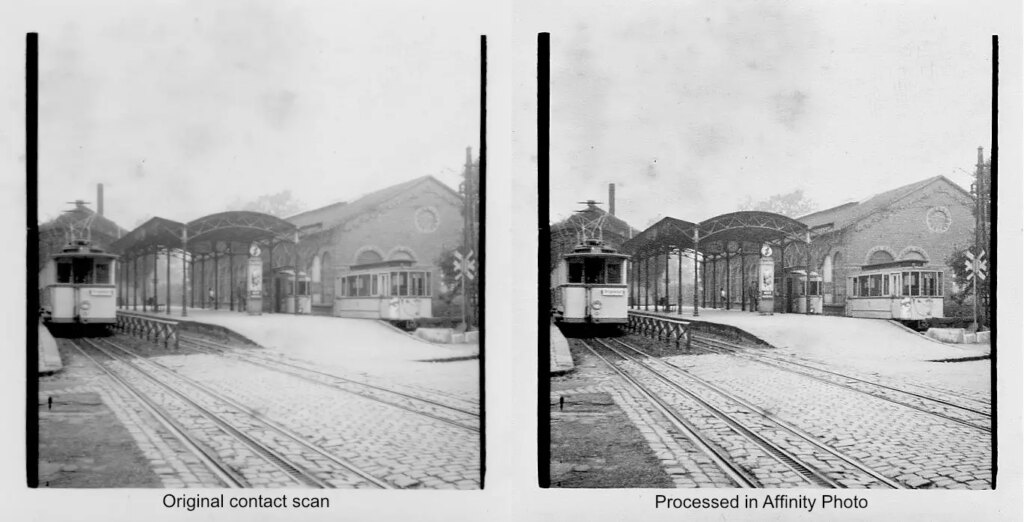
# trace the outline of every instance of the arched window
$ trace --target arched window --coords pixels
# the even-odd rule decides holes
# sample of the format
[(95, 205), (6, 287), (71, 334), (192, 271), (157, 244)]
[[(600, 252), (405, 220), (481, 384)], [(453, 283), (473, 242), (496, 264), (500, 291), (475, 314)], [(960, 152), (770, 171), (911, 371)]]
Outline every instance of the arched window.
[(315, 284), (321, 282), (321, 264), (320, 257), (314, 256), (311, 264), (310, 271), (311, 282)]
[(885, 263), (894, 261), (893, 255), (889, 252), (885, 250), (880, 249), (872, 253), (869, 259), (868, 264), (874, 264)]
[(415, 261), (415, 257), (408, 249), (402, 248), (397, 248), (389, 254), (389, 260), (400, 260)]
[(355, 264), (360, 265), (372, 263), (377, 263), (383, 261), (382, 256), (376, 250), (367, 248), (358, 254)]
[(821, 273), (823, 278), (823, 282), (827, 284), (833, 282), (832, 256), (826, 256), (822, 264), (821, 269)]
[(918, 248), (914, 247), (909, 247), (903, 251), (900, 256), (900, 260), (915, 260), (928, 261), (927, 257), (923, 251)]
[(831, 269), (831, 275), (833, 282), (834, 294), (833, 303), (838, 304), (844, 303), (846, 292), (846, 287), (845, 274), (842, 267), (843, 259), (841, 252), (837, 252), (832, 256)]
[(334, 271), (331, 262), (331, 257), (329, 252), (324, 252), (320, 258), (321, 278), (323, 282), (322, 287), (322, 304), (333, 304), (334, 294)]
[(314, 255), (310, 263), (309, 270), (311, 287), (310, 290), (311, 298), (313, 302), (312, 304), (323, 304), (323, 292), (321, 280), (321, 261), (319, 256)]

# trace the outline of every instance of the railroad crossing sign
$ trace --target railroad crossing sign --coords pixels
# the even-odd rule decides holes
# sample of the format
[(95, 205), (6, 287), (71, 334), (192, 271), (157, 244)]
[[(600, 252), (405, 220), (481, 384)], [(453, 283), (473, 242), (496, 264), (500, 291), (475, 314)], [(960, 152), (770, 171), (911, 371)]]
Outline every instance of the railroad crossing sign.
[(458, 251), (454, 252), (455, 259), (453, 263), (456, 277), (461, 277), (464, 275), (466, 279), (473, 280), (475, 276), (475, 265), (474, 252), (471, 250), (465, 257)]
[(982, 280), (986, 280), (987, 262), (985, 259), (985, 253), (983, 250), (977, 257), (973, 256), (969, 251), (964, 253), (968, 259), (964, 261), (968, 277), (975, 278)]

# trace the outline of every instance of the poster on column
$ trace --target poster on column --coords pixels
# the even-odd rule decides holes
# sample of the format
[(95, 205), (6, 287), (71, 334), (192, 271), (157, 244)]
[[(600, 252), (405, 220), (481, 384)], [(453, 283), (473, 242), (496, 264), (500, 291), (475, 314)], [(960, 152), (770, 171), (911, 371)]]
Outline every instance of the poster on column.
[(249, 298), (254, 299), (262, 298), (262, 259), (258, 257), (254, 257), (249, 259), (247, 283), (248, 293)]
[(763, 259), (759, 268), (760, 278), (759, 285), (762, 297), (772, 297), (774, 294), (774, 263), (769, 260), (766, 263)]

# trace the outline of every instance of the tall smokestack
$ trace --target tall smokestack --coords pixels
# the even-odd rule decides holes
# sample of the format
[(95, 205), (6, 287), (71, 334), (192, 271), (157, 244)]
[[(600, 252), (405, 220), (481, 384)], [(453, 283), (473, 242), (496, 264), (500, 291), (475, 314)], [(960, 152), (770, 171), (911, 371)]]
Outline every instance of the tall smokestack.
[(615, 216), (615, 184), (610, 182), (609, 187), (609, 214)]
[(104, 216), (104, 209), (103, 188), (103, 184), (101, 183), (97, 185), (97, 212), (100, 216)]

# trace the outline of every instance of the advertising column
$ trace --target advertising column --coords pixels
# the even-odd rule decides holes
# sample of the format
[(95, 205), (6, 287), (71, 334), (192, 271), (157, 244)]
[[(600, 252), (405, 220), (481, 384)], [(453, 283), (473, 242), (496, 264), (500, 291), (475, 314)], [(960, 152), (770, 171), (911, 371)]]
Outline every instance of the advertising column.
[(262, 311), (263, 287), (262, 289), (263, 275), (261, 250), (258, 244), (254, 243), (249, 248), (250, 256), (248, 260), (246, 283), (247, 291), (246, 307), (248, 315), (261, 315)]
[(774, 310), (774, 260), (772, 256), (773, 251), (770, 245), (764, 244), (760, 251), (761, 255), (758, 268), (758, 305), (757, 309), (760, 314), (772, 314)]

